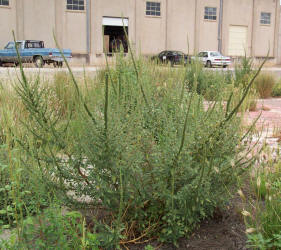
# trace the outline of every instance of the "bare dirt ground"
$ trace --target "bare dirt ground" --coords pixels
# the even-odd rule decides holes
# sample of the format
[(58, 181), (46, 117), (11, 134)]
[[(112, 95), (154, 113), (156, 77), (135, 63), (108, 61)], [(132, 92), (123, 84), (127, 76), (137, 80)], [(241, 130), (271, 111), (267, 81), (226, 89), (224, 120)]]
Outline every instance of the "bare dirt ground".
[[(246, 229), (242, 218), (240, 214), (240, 209), (237, 209), (236, 205), (230, 205), (228, 209), (224, 211), (217, 211), (213, 218), (202, 222), (199, 229), (194, 232), (188, 240), (184, 238), (179, 240), (179, 244), (178, 248), (172, 245), (167, 244), (163, 245), (155, 242), (150, 243), (154, 248), (161, 250), (176, 250), (180, 249), (187, 250), (247, 250), (246, 243), (247, 240), (245, 232)], [(138, 250), (145, 249), (145, 245), (132, 245), (127, 247), (127, 249), (134, 250)], [(230, 203), (237, 204), (234, 200)]]

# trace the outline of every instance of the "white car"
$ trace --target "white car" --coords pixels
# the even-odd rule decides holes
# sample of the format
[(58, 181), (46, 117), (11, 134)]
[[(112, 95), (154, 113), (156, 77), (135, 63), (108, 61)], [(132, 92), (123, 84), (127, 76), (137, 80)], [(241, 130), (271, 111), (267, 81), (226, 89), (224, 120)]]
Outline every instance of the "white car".
[(203, 62), (205, 66), (210, 68), (214, 66), (220, 66), (225, 68), (231, 64), (231, 59), (232, 58), (221, 55), (221, 53), (217, 51), (203, 51), (198, 54), (198, 59)]

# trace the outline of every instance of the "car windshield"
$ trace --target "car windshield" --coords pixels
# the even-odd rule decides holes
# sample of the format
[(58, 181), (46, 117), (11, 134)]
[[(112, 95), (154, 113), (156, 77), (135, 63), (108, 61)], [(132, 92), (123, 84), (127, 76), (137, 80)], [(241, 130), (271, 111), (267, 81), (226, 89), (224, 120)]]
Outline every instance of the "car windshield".
[(173, 55), (178, 55), (183, 56), (185, 54), (183, 52), (179, 51), (175, 51), (171, 53), (173, 53)]
[(218, 52), (212, 52), (210, 53), (212, 57), (213, 55), (214, 57), (219, 56), (223, 56)]
[[(6, 49), (15, 49), (15, 43), (13, 42), (9, 42), (5, 48)], [(16, 42), (18, 50), (19, 48), (20, 50), (22, 43), (20, 42)]]

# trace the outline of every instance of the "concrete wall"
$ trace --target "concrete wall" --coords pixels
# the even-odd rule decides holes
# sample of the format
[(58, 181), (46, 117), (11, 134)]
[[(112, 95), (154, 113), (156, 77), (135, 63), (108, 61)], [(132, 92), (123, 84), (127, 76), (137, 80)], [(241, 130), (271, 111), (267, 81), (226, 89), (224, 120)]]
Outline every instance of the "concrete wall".
[(194, 53), (195, 47), (195, 32), (196, 34), (195, 26), (196, 22), (195, 18), (196, 8), (196, 2), (193, 0), (167, 0), (168, 5), (167, 26), (167, 49), (176, 50), (181, 50), (186, 53), (191, 52), (189, 53)]
[(229, 44), (229, 30), (230, 26), (234, 25), (247, 27), (247, 46), (245, 47), (246, 53), (249, 56), (253, 55), (252, 54), (252, 34), (253, 26), (252, 28), (253, 12), (253, 0), (237, 0), (233, 1), (224, 1), (223, 12), (223, 17), (222, 40), (222, 51), (224, 54), (228, 54)]
[(0, 6), (0, 49), (4, 49), (3, 48), (9, 41), (13, 40), (12, 34), (12, 30), (15, 30), (13, 31), (17, 32), (16, 13), (16, 8), (15, 1), (17, 0), (10, 0), (10, 6), (6, 7), (7, 6)]
[[(218, 50), (218, 21), (220, 5), (219, 0), (198, 0), (197, 3), (197, 24), (196, 45), (197, 43), (196, 51), (209, 50)], [(216, 21), (210, 20), (204, 20), (205, 7), (216, 7), (217, 9), (217, 19)]]
[(55, 15), (56, 17), (55, 8), (55, 0), (25, 0), (21, 11), (23, 14), (19, 20), (19, 21), (23, 23), (23, 31), (18, 39), (31, 40), (43, 40), (46, 47), (54, 47), (55, 45), (53, 37), (53, 30), (55, 27)]
[[(103, 17), (123, 17), (129, 19), (129, 39), (137, 52), (147, 55), (154, 54), (166, 49), (179, 50), (188, 53), (188, 43), (191, 55), (203, 50), (218, 50), (218, 33), (220, 0), (150, 0), (161, 2), (161, 17), (145, 16), (146, 0), (89, 0), (89, 35), (90, 63), (96, 63), (104, 60), (103, 50), (102, 21)], [(18, 39), (36, 39), (45, 41), (46, 46), (51, 47), (55, 46), (52, 33), (54, 29), (58, 42), (62, 47), (71, 49), (78, 60), (87, 58), (87, 11), (71, 11), (66, 9), (66, 0), (10, 0), (10, 7), (0, 6), (0, 47), (6, 45), (8, 41), (12, 40), (11, 30), (15, 30)], [(270, 56), (276, 58), (281, 61), (280, 43), (280, 5), (279, 0), (224, 0), (221, 32), (222, 46), (222, 52), (227, 55), (229, 47), (229, 28), (233, 25), (247, 27), (247, 42), (246, 51), (248, 55), (259, 57), (265, 57), (270, 45)], [(213, 21), (203, 19), (205, 7), (217, 7), (217, 20)], [(260, 19), (261, 12), (271, 12), (271, 25), (260, 25)]]
[[(275, 1), (271, 1), (273, 0), (267, 1), (257, 0), (256, 3), (254, 16), (255, 14), (254, 23), (253, 46), (253, 54), (258, 57), (262, 57), (266, 56), (269, 49), (270, 49), (270, 53), (269, 55), (270, 57), (274, 57), (275, 43), (275, 35), (279, 33), (276, 29), (276, 21), (278, 20), (276, 17), (276, 10), (277, 10), (276, 6), (276, 2), (279, 4), (277, 0)], [(271, 13), (271, 24), (267, 25), (263, 24), (260, 24), (261, 11), (262, 12), (267, 12)]]
[(146, 0), (138, 0), (137, 3), (137, 27), (136, 25), (137, 33), (137, 48), (140, 48), (142, 54), (154, 54), (166, 49), (167, 45), (167, 33), (166, 35), (167, 27), (167, 13), (166, 6), (167, 0), (162, 0), (156, 1), (161, 3), (161, 16), (159, 17), (150, 16), (146, 16), (145, 12), (146, 8)]
[(121, 0), (115, 0), (110, 2), (103, 0), (94, 0), (91, 9), (91, 41), (92, 39), (91, 47), (91, 51), (96, 54), (100, 54), (103, 53), (103, 27), (102, 23), (103, 17), (110, 17), (129, 18), (129, 39), (135, 41), (135, 1)]

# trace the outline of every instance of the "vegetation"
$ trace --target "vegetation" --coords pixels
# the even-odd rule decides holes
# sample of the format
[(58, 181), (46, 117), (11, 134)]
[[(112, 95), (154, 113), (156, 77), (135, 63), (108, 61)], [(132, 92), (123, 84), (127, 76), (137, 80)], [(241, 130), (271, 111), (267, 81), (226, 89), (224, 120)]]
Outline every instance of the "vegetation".
[(276, 83), (273, 88), (272, 92), (272, 96), (275, 97), (281, 97), (281, 82), (280, 81)]
[(259, 94), (260, 98), (268, 98), (272, 96), (273, 89), (276, 81), (273, 75), (269, 73), (261, 73), (257, 78), (255, 82), (255, 86)]
[[(235, 77), (228, 75), (224, 76), (203, 71), (200, 65), (196, 64), (176, 69), (168, 68), (163, 69), (140, 58), (136, 60), (132, 54), (128, 60), (120, 54), (114, 67), (100, 71), (95, 78), (77, 82), (72, 73), (56, 75), (53, 83), (42, 82), (39, 76), (34, 79), (27, 79), (21, 67), (22, 77), (14, 86), (14, 91), (1, 88), (1, 155), (1, 192), (3, 193), (0, 213), (3, 227), (16, 226), (15, 236), (9, 241), (2, 242), (2, 247), (8, 249), (17, 249), (28, 245), (34, 248), (63, 249), (94, 249), (100, 247), (107, 249), (115, 249), (125, 244), (146, 242), (153, 238), (163, 242), (170, 242), (176, 245), (179, 238), (190, 234), (204, 218), (211, 216), (217, 207), (223, 207), (231, 195), (231, 190), (237, 187), (240, 177), (255, 161), (255, 157), (249, 155), (251, 147), (242, 142), (251, 131), (241, 131), (241, 115), (236, 114), (248, 108), (245, 103), (252, 88), (257, 72), (237, 68)], [(61, 211), (61, 207), (68, 207), (72, 211), (65, 215)], [(207, 83), (213, 83), (214, 87), (208, 88)], [(239, 95), (233, 96), (233, 91), (237, 91)], [(205, 98), (214, 102), (207, 103)], [(150, 245), (146, 249), (153, 249)]]
[(245, 221), (247, 226), (248, 242), (250, 247), (256, 249), (281, 249), (281, 161), (274, 159), (276, 158), (271, 156), (277, 154), (276, 157), (280, 159), (280, 155), (279, 151), (273, 153), (271, 149), (266, 149), (266, 153), (261, 161), (259, 166), (256, 170), (251, 184), (255, 195), (254, 200), (250, 200), (246, 206), (248, 206), (248, 211), (244, 211)]

